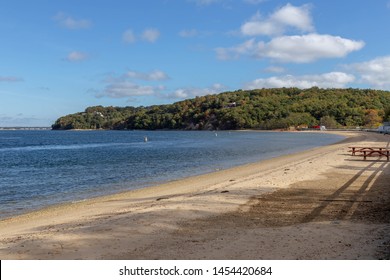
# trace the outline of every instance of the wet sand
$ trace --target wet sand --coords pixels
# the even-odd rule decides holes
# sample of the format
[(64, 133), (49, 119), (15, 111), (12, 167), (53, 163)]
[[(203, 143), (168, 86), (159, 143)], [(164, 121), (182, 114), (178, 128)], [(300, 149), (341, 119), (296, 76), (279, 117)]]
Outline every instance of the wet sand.
[(344, 133), (349, 138), (339, 143), (291, 155), (284, 156), (213, 173), (188, 178), (149, 188), (92, 199), (77, 203), (61, 205), (0, 221), (0, 259), (277, 259), (390, 259), (390, 163), (384, 158), (370, 158), (365, 161), (358, 157), (351, 157), (348, 146), (364, 146), (387, 147), (390, 137), (373, 133)]

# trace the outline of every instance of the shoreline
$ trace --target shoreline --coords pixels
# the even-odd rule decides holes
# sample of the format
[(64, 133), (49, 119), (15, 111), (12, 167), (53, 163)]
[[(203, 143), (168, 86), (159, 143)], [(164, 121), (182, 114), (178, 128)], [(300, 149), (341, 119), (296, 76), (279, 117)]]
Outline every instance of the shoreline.
[[(350, 137), (337, 143), (228, 169), (178, 180), (151, 187), (85, 200), (80, 202), (54, 206), (0, 221), (0, 259), (178, 259), (209, 259), (228, 258), (257, 259), (258, 252), (229, 248), (245, 236), (254, 239), (257, 235), (250, 232), (259, 230), (266, 234), (270, 229), (290, 227), (291, 221), (284, 225), (267, 225), (267, 221), (254, 228), (252, 220), (250, 228), (240, 231), (230, 223), (238, 216), (241, 223), (251, 216), (260, 198), (271, 197), (281, 192), (291, 190), (294, 185), (314, 180), (319, 181), (326, 179), (326, 174), (344, 162), (346, 158), (356, 165), (355, 174), (359, 165), (375, 165), (370, 161), (357, 161), (348, 157), (345, 150), (349, 143), (385, 141), (387, 138), (380, 135), (364, 133), (348, 133), (342, 135)], [(219, 226), (233, 228), (233, 236), (226, 231), (219, 232), (218, 236), (225, 236), (226, 240), (233, 238), (236, 242), (222, 245), (215, 238), (216, 225), (225, 219), (225, 223)], [(228, 249), (211, 251), (205, 247), (200, 251), (198, 247), (212, 242)], [(376, 176), (387, 174), (388, 164), (382, 160), (378, 162), (382, 169)], [(320, 226), (314, 219), (294, 225), (302, 228), (314, 222), (316, 227)], [(269, 258), (285, 259), (284, 252), (270, 251), (276, 253)], [(388, 234), (388, 222), (379, 228)], [(372, 254), (363, 258), (377, 258), (377, 254)], [(183, 249), (178, 244), (185, 245), (191, 249)], [(241, 252), (233, 256), (232, 252)], [(319, 254), (318, 259), (325, 258)], [(260, 220), (263, 215), (255, 218)], [(374, 230), (368, 226), (367, 230)], [(176, 243), (172, 245), (172, 238)], [(316, 258), (310, 255), (309, 259)]]
[[(239, 167), (244, 167), (250, 164), (256, 164), (263, 161), (281, 156), (286, 156), (308, 150), (319, 148), (329, 144), (324, 144), (316, 147), (302, 147), (297, 150), (287, 152), (289, 153), (278, 155), (269, 155), (261, 159), (251, 162), (245, 163), (241, 163), (237, 165), (227, 167), (223, 167), (198, 173), (195, 175), (186, 175), (181, 177), (159, 181), (158, 180), (152, 183), (148, 183), (147, 185), (139, 185), (131, 189), (121, 190), (109, 191), (93, 195), (92, 192), (89, 196), (76, 199), (70, 199), (66, 201), (58, 201), (53, 203), (49, 203), (45, 205), (32, 207), (28, 209), (22, 210), (15, 213), (10, 213), (0, 217), (0, 221), (4, 221), (15, 217), (27, 215), (28, 216), (40, 211), (48, 211), (51, 209), (55, 209), (89, 201), (100, 198), (104, 199), (106, 197), (148, 188), (157, 188), (163, 185), (188, 178), (209, 174), (225, 170), (233, 169)], [(300, 131), (280, 131), (268, 130), (260, 131), (247, 129), (249, 130), (244, 130), (228, 131), (233, 133), (237, 132), (258, 133), (256, 132), (269, 133), (297, 133)], [(342, 133), (327, 132), (316, 130), (318, 131), (301, 131), (300, 134), (304, 133), (315, 134), (332, 134), (344, 137), (347, 137)], [(110, 130), (79, 129), (67, 130), (70, 131), (108, 131)], [(337, 143), (346, 139), (344, 139), (334, 142)], [(207, 133), (211, 131), (203, 131)]]

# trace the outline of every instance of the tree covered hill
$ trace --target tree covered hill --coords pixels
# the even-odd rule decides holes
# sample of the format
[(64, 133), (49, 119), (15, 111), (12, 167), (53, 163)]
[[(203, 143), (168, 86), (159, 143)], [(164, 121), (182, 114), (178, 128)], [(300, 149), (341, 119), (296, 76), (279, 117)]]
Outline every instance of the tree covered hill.
[(285, 88), (246, 90), (240, 90), (212, 95), (202, 96), (166, 105), (158, 105), (146, 107), (107, 107), (97, 106), (88, 108), (83, 112), (73, 114), (61, 117), (52, 125), (52, 129), (145, 129), (149, 130), (162, 129), (197, 130), (272, 129), (286, 129), (292, 127), (309, 127), (317, 125), (324, 125), (328, 127), (377, 127), (381, 122), (390, 120), (390, 91), (363, 89), (322, 89), (314, 87), (309, 89)]

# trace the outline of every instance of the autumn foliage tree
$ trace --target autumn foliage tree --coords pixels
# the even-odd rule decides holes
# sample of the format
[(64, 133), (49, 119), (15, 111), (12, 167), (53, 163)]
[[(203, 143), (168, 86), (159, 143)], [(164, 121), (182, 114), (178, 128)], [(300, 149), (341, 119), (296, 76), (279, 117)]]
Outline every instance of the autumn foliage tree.
[(384, 120), (390, 121), (390, 92), (370, 89), (322, 89), (316, 87), (308, 89), (287, 88), (240, 90), (198, 97), (166, 105), (157, 105), (146, 107), (110, 107), (96, 106), (87, 108), (84, 112), (76, 113), (59, 118), (53, 125), (52, 129), (146, 129), (150, 130), (161, 129), (175, 129), (182, 130), (195, 129), (199, 130), (226, 129), (287, 129), (291, 127), (309, 127), (317, 125), (324, 125), (330, 128), (343, 127), (376, 127)]
[(379, 112), (375, 109), (369, 109), (365, 111), (364, 122), (365, 122), (365, 126), (369, 128), (376, 128), (381, 125), (382, 121), (383, 121), (383, 117), (381, 117)]

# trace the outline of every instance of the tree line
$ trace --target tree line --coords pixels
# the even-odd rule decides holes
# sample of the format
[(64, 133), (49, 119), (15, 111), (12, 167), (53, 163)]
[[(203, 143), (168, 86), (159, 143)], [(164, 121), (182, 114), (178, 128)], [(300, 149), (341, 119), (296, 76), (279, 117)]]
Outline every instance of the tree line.
[(308, 89), (284, 88), (245, 90), (240, 90), (211, 95), (202, 96), (166, 105), (157, 105), (145, 107), (107, 107), (99, 106), (89, 107), (85, 111), (61, 117), (52, 125), (52, 129), (109, 129), (113, 130), (136, 129), (154, 130), (159, 129), (194, 130), (225, 130), (248, 129), (272, 129), (309, 128), (314, 126), (323, 125), (329, 128), (352, 127), (363, 127), (372, 128), (377, 127), (384, 121), (390, 121), (390, 92), (386, 91), (367, 89), (323, 89), (314, 87)]

